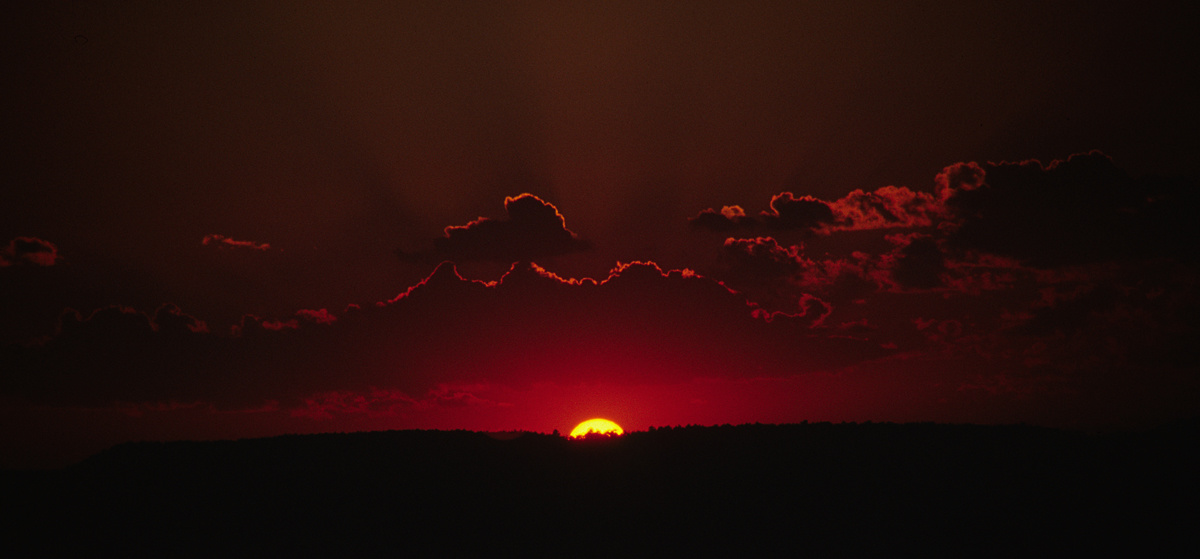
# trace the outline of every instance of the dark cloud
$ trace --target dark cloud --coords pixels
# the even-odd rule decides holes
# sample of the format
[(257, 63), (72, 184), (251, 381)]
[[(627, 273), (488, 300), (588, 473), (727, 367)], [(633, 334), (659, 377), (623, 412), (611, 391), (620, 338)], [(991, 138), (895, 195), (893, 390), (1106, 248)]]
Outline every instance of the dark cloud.
[(731, 272), (736, 272), (738, 278), (748, 280), (788, 277), (813, 264), (801, 256), (802, 246), (782, 247), (773, 237), (760, 237), (750, 239), (742, 239), (728, 238), (724, 243), (721, 255)]
[(719, 212), (710, 208), (689, 219), (693, 227), (717, 231), (728, 231), (738, 229), (749, 230), (759, 228), (770, 230), (815, 230), (832, 223), (836, 220), (833, 211), (828, 203), (809, 196), (796, 197), (790, 192), (784, 192), (772, 197), (768, 211), (763, 211), (756, 217), (747, 216), (741, 206), (726, 206)]
[(859, 252), (849, 259), (812, 259), (805, 256), (801, 246), (784, 247), (771, 237), (760, 237), (753, 239), (727, 239), (721, 250), (718, 266), (714, 271), (714, 276), (744, 293), (753, 301), (768, 308), (789, 312), (802, 300), (816, 296), (823, 300), (823, 304), (842, 305), (862, 300), (887, 286), (879, 281), (877, 259)]
[(375, 389), (363, 392), (345, 391), (331, 391), (314, 394), (304, 399), (303, 406), (292, 410), (291, 415), (298, 417), (307, 417), (313, 419), (328, 420), (340, 415), (357, 414), (376, 416), (393, 416), (417, 404), (417, 400), (400, 391)]
[(154, 313), (155, 319), (133, 309), (117, 306), (98, 309), (85, 318), (74, 310), (63, 313), (56, 336), (36, 345), (11, 345), (3, 348), (3, 392), (8, 396), (33, 397), (35, 401), (60, 405), (89, 405), (147, 401), (154, 402), (174, 400), (177, 393), (192, 391), (204, 382), (201, 365), (213, 348), (205, 324), (168, 305)]
[[(805, 243), (821, 247), (820, 258), (805, 253), (805, 245), (786, 246), (769, 237), (725, 240), (711, 274), (775, 316), (820, 301), (821, 325), (868, 323), (877, 328), (875, 339), (888, 340), (901, 352), (942, 353), (964, 359), (982, 358), (993, 363), (992, 371), (1009, 384), (1025, 378), (1033, 390), (1052, 385), (1065, 389), (1083, 380), (1063, 377), (1047, 385), (1047, 377), (1103, 368), (1105, 362), (1149, 374), (1157, 362), (1163, 371), (1178, 371), (1196, 359), (1182, 341), (1200, 327), (1193, 298), (1185, 296), (1195, 282), (1199, 222), (1192, 217), (1200, 190), (1187, 181), (1129, 177), (1101, 153), (1093, 152), (1050, 163), (958, 163), (947, 167), (935, 177), (932, 194), (889, 186), (870, 192), (858, 190), (828, 204), (836, 219), (808, 231), (820, 234), (856, 230), (856, 235), (812, 238)], [(741, 211), (726, 211), (721, 222), (713, 211), (705, 214), (713, 223), (733, 228), (767, 227), (762, 215), (747, 225)], [(940, 327), (907, 333), (903, 321), (916, 317)]]
[(985, 292), (1008, 290), (1014, 289), (1021, 282), (1027, 283), (1033, 280), (1035, 271), (1022, 266), (1014, 259), (983, 253), (976, 253), (967, 258), (949, 259), (944, 260), (947, 272), (941, 277), (947, 289), (961, 293), (977, 296)]
[(434, 261), (445, 259), (463, 261), (489, 261), (507, 263), (532, 260), (589, 250), (592, 245), (565, 227), (565, 220), (554, 205), (534, 195), (526, 193), (513, 197), (505, 197), (504, 204), (508, 219), (497, 219), (481, 217), (462, 226), (451, 226), (446, 228), (443, 236), (435, 240), (432, 253), (407, 253), (396, 251), (405, 260)]
[(702, 211), (695, 217), (688, 219), (691, 226), (696, 228), (722, 232), (742, 228), (753, 228), (757, 222), (752, 218), (747, 216), (743, 208), (736, 206), (724, 206), (719, 212), (711, 208)]
[(789, 247), (781, 246), (773, 237), (759, 237), (750, 239), (727, 238), (723, 245), (715, 274), (724, 284), (744, 294), (747, 298), (770, 314), (778, 313), (796, 317), (807, 317), (813, 320), (813, 325), (819, 325), (830, 309), (828, 304), (798, 287), (798, 275), (816, 265), (802, 255), (802, 247), (794, 245)]
[(770, 204), (770, 211), (761, 213), (760, 218), (768, 228), (790, 230), (796, 229), (805, 230), (814, 230), (826, 225), (833, 224), (836, 220), (834, 212), (828, 203), (809, 196), (795, 197), (791, 192), (784, 192), (772, 197)]
[[(481, 282), (462, 278), (450, 264), (442, 264), (427, 279), (393, 299), (372, 306), (348, 308), (336, 316), (326, 310), (303, 310), (287, 320), (246, 317), (227, 335), (169, 305), (150, 315), (122, 307), (103, 308), (84, 318), (72, 312), (63, 318), (59, 334), (39, 345), (3, 348), (3, 396), (32, 402), (100, 406), (118, 403), (207, 403), (221, 409), (252, 409), (270, 402), (314, 416), (355, 409), (379, 411), (395, 405), (447, 405), (478, 404), (469, 390), (429, 395), (446, 387), (481, 382), (523, 387), (536, 382), (680, 382), (699, 377), (788, 376), (809, 371), (827, 370), (888, 353), (875, 342), (838, 336), (810, 328), (811, 321), (762, 315), (743, 297), (715, 281), (686, 270), (664, 271), (652, 263), (624, 263), (602, 280), (565, 280), (534, 264), (516, 264), (499, 282)], [(802, 308), (822, 313), (820, 302), (808, 300)]]
[[(690, 219), (692, 227), (717, 231), (795, 230), (821, 234), (894, 228), (925, 229), (940, 226), (955, 250), (974, 250), (1017, 259), (1040, 268), (1111, 260), (1177, 257), (1195, 262), (1200, 256), (1200, 248), (1190, 239), (1200, 236), (1200, 222), (1192, 215), (1200, 203), (1200, 186), (1182, 179), (1132, 178), (1115, 166), (1106, 155), (1095, 151), (1042, 165), (1038, 160), (1015, 163), (958, 163), (948, 166), (935, 177), (933, 193), (912, 190), (906, 187), (886, 186), (870, 191), (856, 190), (832, 202), (785, 192), (771, 198), (770, 210), (751, 218), (738, 206), (726, 206), (719, 212), (709, 209)], [(917, 279), (906, 264), (903, 283), (909, 286), (935, 286), (932, 276)], [(925, 249), (928, 259), (936, 256), (924, 242), (911, 250)]]
[(878, 256), (855, 251), (850, 258), (816, 260), (806, 257), (801, 246), (784, 247), (771, 237), (744, 239), (727, 238), (722, 248), (714, 275), (723, 282), (747, 294), (753, 301), (775, 307), (779, 301), (796, 301), (813, 294), (845, 302), (863, 299), (873, 293), (886, 291), (926, 290), (941, 287), (948, 270), (947, 259), (936, 238), (927, 234), (909, 233), (885, 236), (894, 248)]
[(898, 227), (908, 228), (927, 227), (933, 224), (943, 211), (940, 202), (931, 194), (912, 190), (906, 187), (886, 186), (869, 192), (858, 189), (830, 204), (833, 211), (837, 218), (836, 222), (829, 227), (829, 231), (844, 230), (868, 230)]
[(958, 221), (949, 238), (953, 246), (1016, 258), (1027, 264), (1044, 268), (1116, 260), (1136, 260), (1160, 257), (1181, 258), (1194, 263), (1200, 255), (1193, 239), (1200, 235), (1200, 221), (1193, 216), (1200, 200), (1200, 188), (1186, 181), (1152, 178), (1134, 179), (1122, 171), (1106, 156), (1098, 152), (1076, 155), (1044, 165), (1037, 161), (1014, 163), (991, 163), (980, 166), (951, 166), (939, 177), (942, 196)]
[(855, 230), (868, 230), (898, 227), (929, 227), (943, 212), (941, 203), (933, 194), (914, 191), (906, 187), (885, 186), (870, 192), (858, 189), (831, 203), (808, 195), (797, 197), (792, 192), (783, 192), (771, 198), (769, 211), (763, 211), (756, 217), (747, 216), (741, 206), (726, 206), (719, 212), (710, 208), (689, 219), (691, 227), (716, 231), (753, 230), (787, 231), (794, 230), (825, 234), (836, 231)]
[(50, 242), (32, 237), (16, 237), (5, 246), (0, 249), (0, 267), (19, 265), (53, 266), (60, 259), (57, 246)]
[(896, 283), (904, 288), (917, 289), (931, 289), (943, 285), (942, 276), (947, 270), (945, 257), (934, 238), (926, 235), (920, 236), (906, 236), (898, 250), (891, 269), (891, 277)]
[(203, 237), (201, 243), (203, 246), (215, 246), (220, 248), (235, 249), (245, 249), (265, 251), (271, 248), (270, 243), (258, 243), (251, 241), (237, 240), (217, 234), (211, 234)]
[(783, 246), (773, 238), (726, 239), (711, 275), (741, 293), (770, 316), (788, 315), (794, 318), (806, 317), (814, 327), (829, 326), (842, 322), (879, 321), (878, 316), (912, 311), (891, 308), (907, 296), (925, 293), (944, 293), (952, 289), (948, 284), (949, 280), (977, 270), (952, 269), (938, 239), (930, 234), (911, 232), (884, 236), (892, 248), (877, 255), (856, 251), (845, 258), (813, 258), (805, 255), (803, 245)]
[(234, 335), (249, 335), (257, 331), (268, 330), (299, 329), (304, 324), (328, 325), (337, 321), (337, 317), (323, 308), (318, 310), (302, 309), (296, 312), (294, 317), (286, 320), (280, 319), (266, 319), (253, 315), (243, 315), (230, 330)]
[(986, 173), (982, 167), (976, 162), (961, 162), (945, 167), (935, 178), (935, 190), (939, 199), (943, 202), (957, 192), (975, 190), (983, 184)]
[(167, 304), (159, 307), (152, 319), (151, 323), (157, 332), (170, 336), (181, 336), (187, 333), (205, 333), (209, 331), (205, 322), (183, 312), (177, 305)]

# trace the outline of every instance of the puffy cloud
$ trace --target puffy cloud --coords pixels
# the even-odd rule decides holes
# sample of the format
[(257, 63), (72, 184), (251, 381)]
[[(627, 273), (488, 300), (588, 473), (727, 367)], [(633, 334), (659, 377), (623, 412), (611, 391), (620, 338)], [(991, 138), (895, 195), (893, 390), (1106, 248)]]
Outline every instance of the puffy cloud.
[(977, 162), (959, 162), (946, 167), (935, 177), (935, 191), (940, 201), (944, 202), (952, 196), (955, 192), (975, 190), (983, 184), (986, 172)]
[(795, 197), (791, 192), (784, 192), (772, 197), (769, 212), (763, 212), (760, 217), (767, 226), (773, 229), (796, 230), (815, 230), (832, 223), (836, 221), (835, 213), (829, 203), (822, 201), (810, 196)]
[(465, 261), (491, 261), (507, 263), (525, 261), (588, 250), (590, 244), (565, 227), (565, 219), (555, 206), (532, 194), (525, 193), (514, 197), (505, 197), (504, 204), (508, 219), (497, 219), (480, 217), (464, 225), (446, 227), (443, 236), (434, 240), (433, 252), (417, 253), (396, 252), (400, 257), (408, 260), (433, 261), (445, 259)]
[(842, 230), (869, 230), (899, 227), (910, 228), (931, 226), (943, 212), (941, 204), (933, 194), (914, 191), (906, 187), (885, 186), (870, 192), (855, 190), (846, 196), (832, 203), (831, 208), (837, 217), (836, 221), (826, 228), (826, 232)]
[(796, 197), (792, 192), (784, 192), (772, 197), (768, 211), (763, 211), (756, 217), (747, 216), (741, 206), (725, 206), (719, 213), (711, 208), (701, 212), (689, 221), (693, 227), (717, 231), (724, 231), (761, 228), (769, 230), (816, 230), (834, 222), (836, 218), (829, 204), (810, 196)]
[(60, 258), (57, 246), (48, 241), (32, 237), (16, 237), (5, 246), (0, 249), (0, 267), (5, 267), (15, 265), (53, 266)]
[(719, 212), (711, 208), (701, 211), (695, 218), (688, 218), (692, 227), (716, 231), (729, 231), (740, 228), (749, 228), (754, 226), (756, 222), (753, 218), (748, 217), (742, 207), (734, 205), (735, 206), (723, 206)]
[(322, 308), (317, 310), (302, 309), (297, 311), (296, 315), (306, 320), (319, 324), (332, 324), (338, 319), (326, 309)]
[(237, 240), (217, 234), (211, 234), (203, 237), (201, 243), (205, 246), (213, 246), (225, 249), (246, 249), (263, 251), (271, 249), (270, 243), (257, 243), (250, 241)]

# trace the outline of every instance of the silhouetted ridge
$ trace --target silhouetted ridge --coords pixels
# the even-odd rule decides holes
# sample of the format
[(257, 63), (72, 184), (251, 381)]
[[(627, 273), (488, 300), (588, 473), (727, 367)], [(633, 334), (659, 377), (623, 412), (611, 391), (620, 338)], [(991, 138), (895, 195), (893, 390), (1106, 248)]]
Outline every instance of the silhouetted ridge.
[(1093, 436), (1032, 426), (821, 424), (656, 428), (619, 437), (574, 441), (559, 436), (528, 433), (507, 439), (466, 431), (409, 431), (289, 436), (237, 441), (122, 444), (19, 491), (4, 486), (23, 514), (12, 520), (23, 532), (56, 534), (36, 542), (54, 552), (83, 553), (109, 549), (130, 553), (215, 555), (259, 553), (482, 554), (511, 548), (541, 555), (609, 555), (636, 550), (639, 554), (803, 552), (807, 554), (1006, 554), (1124, 549), (1161, 550), (1180, 543), (1195, 548), (1188, 522), (1168, 511), (1195, 511), (1197, 460), (1185, 451), (1196, 446), (1196, 423), (1138, 435)]

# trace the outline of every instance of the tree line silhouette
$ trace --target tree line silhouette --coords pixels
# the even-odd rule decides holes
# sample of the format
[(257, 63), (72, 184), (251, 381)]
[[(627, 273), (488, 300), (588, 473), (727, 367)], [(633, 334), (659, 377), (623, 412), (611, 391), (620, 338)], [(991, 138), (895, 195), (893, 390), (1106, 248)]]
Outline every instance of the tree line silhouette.
[(540, 555), (598, 556), (703, 553), (842, 555), (956, 553), (973, 555), (1052, 554), (1121, 549), (1143, 553), (1198, 547), (1190, 536), (1197, 510), (1196, 421), (1144, 433), (1097, 435), (1032, 427), (873, 423), (662, 427), (618, 436), (595, 435), (579, 440), (537, 433), (500, 437), (469, 431), (407, 431), (285, 436), (254, 440), (121, 444), (61, 471), (5, 472), (0, 476), (12, 549), (35, 555), (111, 551), (125, 555), (396, 554), (441, 555), (517, 552)]

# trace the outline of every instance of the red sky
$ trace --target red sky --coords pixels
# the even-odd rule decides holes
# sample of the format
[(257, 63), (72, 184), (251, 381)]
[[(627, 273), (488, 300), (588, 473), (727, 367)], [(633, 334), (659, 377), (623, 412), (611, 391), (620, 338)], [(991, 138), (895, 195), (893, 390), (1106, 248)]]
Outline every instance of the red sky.
[(0, 217), (0, 465), (55, 465), (124, 440), (259, 436), (279, 433), (404, 428), (569, 430), (579, 420), (603, 415), (634, 431), (655, 425), (814, 421), (1022, 422), (1084, 428), (1137, 427), (1196, 415), (1200, 398), (1197, 374), (1197, 133), (1196, 10), (1181, 3), (854, 3), (808, 6), (793, 2), (295, 3), (44, 2), (18, 9), (3, 24), (5, 181)]

